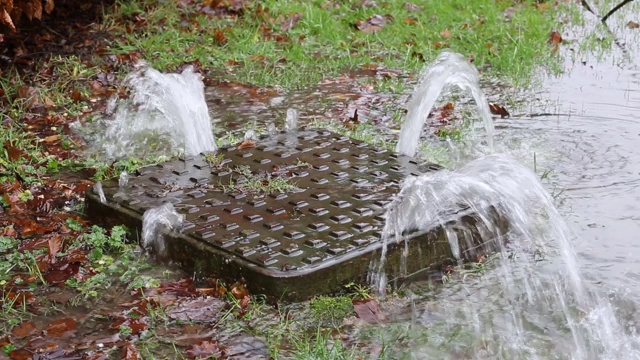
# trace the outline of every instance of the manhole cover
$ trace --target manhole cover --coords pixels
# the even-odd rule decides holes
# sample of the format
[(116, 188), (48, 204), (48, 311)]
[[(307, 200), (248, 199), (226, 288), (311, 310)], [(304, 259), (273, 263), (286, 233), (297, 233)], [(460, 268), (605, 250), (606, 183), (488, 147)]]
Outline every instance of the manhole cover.
[[(276, 299), (301, 300), (314, 295), (335, 291), (348, 282), (364, 282), (373, 262), (380, 260), (381, 232), (384, 222), (385, 206), (398, 191), (402, 179), (411, 174), (415, 175), (440, 170), (439, 166), (432, 164), (419, 164), (416, 160), (325, 130), (307, 130), (295, 133), (284, 133), (261, 138), (254, 147), (221, 149), (218, 153), (174, 160), (157, 166), (147, 167), (130, 176), (127, 186), (119, 187), (117, 179), (106, 181), (102, 184), (106, 199), (104, 205), (93, 191), (87, 193), (87, 209), (89, 216), (98, 221), (112, 225), (124, 224), (140, 232), (144, 211), (170, 201), (186, 218), (181, 230), (167, 235), (168, 257), (185, 268), (206, 276), (215, 276), (231, 281), (243, 279), (254, 294), (261, 293)], [(414, 272), (451, 259), (451, 250), (444, 234), (446, 230), (441, 227), (411, 239), (407, 244), (397, 244), (389, 247), (385, 264), (391, 278)], [(450, 229), (460, 232), (468, 242), (461, 251), (472, 249), (482, 244), (480, 224), (470, 212), (463, 210), (452, 216)], [(409, 249), (406, 264), (400, 259), (406, 245)]]

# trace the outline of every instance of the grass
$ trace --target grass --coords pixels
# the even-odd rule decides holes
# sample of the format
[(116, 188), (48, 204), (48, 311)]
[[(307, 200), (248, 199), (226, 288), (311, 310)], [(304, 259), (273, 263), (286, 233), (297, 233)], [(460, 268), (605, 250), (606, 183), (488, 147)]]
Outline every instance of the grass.
[[(236, 175), (235, 180), (232, 175), (229, 185), (222, 185), (223, 191), (228, 192), (237, 191), (255, 193), (261, 193), (265, 194), (276, 193), (294, 192), (299, 190), (295, 183), (291, 183), (291, 178), (285, 175), (275, 176), (257, 174), (253, 173), (248, 166), (239, 166), (232, 169), (234, 175)], [(299, 168), (308, 167), (308, 164), (301, 163), (289, 170)]]
[[(555, 9), (551, 6), (536, 5), (536, 1), (519, 1), (512, 19), (505, 21), (504, 10), (517, 4), (513, 1), (480, 0), (471, 2), (462, 0), (420, 2), (423, 11), (410, 12), (404, 5), (405, 0), (390, 0), (373, 7), (358, 6), (358, 1), (329, 2), (321, 1), (270, 0), (249, 3), (241, 17), (217, 17), (198, 12), (195, 5), (180, 6), (179, 2), (162, 0), (130, 1), (118, 1), (109, 17), (113, 24), (111, 28), (122, 36), (110, 46), (116, 55), (138, 50), (152, 66), (162, 70), (172, 69), (184, 62), (197, 60), (205, 67), (221, 73), (228, 72), (235, 81), (293, 89), (312, 85), (323, 79), (368, 64), (376, 64), (414, 72), (424, 66), (424, 61), (431, 61), (445, 46), (472, 58), (475, 65), (492, 75), (525, 84), (535, 66), (548, 62), (552, 55), (547, 45), (548, 36), (554, 25)], [(376, 14), (393, 18), (377, 32), (370, 33), (355, 29), (354, 24)], [(145, 17), (132, 32), (124, 32), (118, 21), (137, 15)], [(288, 30), (282, 30), (282, 24), (294, 15), (301, 14), (300, 21)]]

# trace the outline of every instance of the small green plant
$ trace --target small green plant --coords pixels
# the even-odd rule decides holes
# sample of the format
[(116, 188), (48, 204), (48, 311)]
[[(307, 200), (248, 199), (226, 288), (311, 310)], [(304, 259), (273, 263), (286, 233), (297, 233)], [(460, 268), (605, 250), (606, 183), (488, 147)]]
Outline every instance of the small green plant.
[(83, 235), (82, 238), (86, 244), (92, 247), (94, 251), (100, 251), (100, 253), (112, 252), (116, 253), (120, 252), (124, 249), (126, 240), (126, 228), (123, 226), (114, 226), (111, 230), (109, 236), (105, 229), (98, 226), (94, 225), (89, 233)]
[(238, 166), (232, 171), (240, 176), (236, 177), (236, 181), (231, 180), (229, 185), (223, 185), (223, 190), (227, 192), (236, 191), (255, 193), (264, 193), (268, 194), (273, 193), (279, 193), (294, 192), (299, 190), (295, 183), (291, 183), (289, 178), (285, 176), (280, 176), (268, 174), (254, 174), (248, 166)]
[(81, 231), (83, 227), (81, 223), (77, 220), (72, 218), (69, 218), (66, 220), (66, 224), (68, 228), (74, 231)]
[(342, 323), (342, 320), (353, 313), (353, 307), (351, 298), (346, 296), (339, 296), (335, 297), (327, 296), (319, 296), (312, 299), (309, 304), (311, 313), (315, 320), (321, 324), (330, 326), (337, 327)]
[(365, 300), (372, 299), (370, 287), (360, 284), (352, 283), (345, 285), (345, 287), (353, 299), (361, 300)]
[(212, 167), (216, 167), (222, 164), (222, 162), (224, 158), (224, 154), (221, 153), (217, 154), (209, 153), (207, 153), (203, 155), (204, 160)]

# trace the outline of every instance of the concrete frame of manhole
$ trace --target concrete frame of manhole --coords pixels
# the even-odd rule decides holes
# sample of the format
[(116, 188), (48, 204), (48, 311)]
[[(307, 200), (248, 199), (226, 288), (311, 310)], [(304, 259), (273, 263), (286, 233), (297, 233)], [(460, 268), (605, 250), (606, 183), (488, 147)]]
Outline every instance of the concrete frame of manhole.
[[(327, 261), (288, 270), (276, 267), (260, 266), (250, 259), (184, 232), (172, 231), (164, 234), (167, 248), (168, 259), (186, 271), (194, 273), (197, 278), (214, 277), (229, 283), (243, 280), (252, 294), (263, 294), (270, 301), (302, 301), (314, 296), (338, 292), (348, 283), (368, 284), (370, 273), (378, 271), (383, 245), (382, 240), (373, 241)], [(458, 235), (461, 258), (465, 260), (472, 260), (483, 254), (497, 250), (507, 231), (507, 225), (495, 211), (489, 211), (493, 225), (491, 231), (478, 216), (468, 209), (460, 209), (456, 214), (449, 214), (450, 220), (425, 232), (408, 234), (402, 242), (387, 244), (384, 268), (390, 286), (398, 286), (404, 282), (423, 278), (429, 271), (445, 264), (455, 263), (447, 233), (453, 231)], [(107, 196), (107, 203), (101, 203), (98, 195), (89, 189), (86, 196), (87, 214), (93, 221), (108, 226), (123, 224), (137, 234), (141, 233), (143, 212), (133, 210), (114, 201), (112, 196)], [(335, 143), (326, 139), (338, 139), (340, 144), (348, 143), (359, 150), (358, 155), (370, 150), (372, 155), (377, 151), (384, 157), (402, 159), (400, 155), (390, 152), (381, 152), (359, 141), (322, 130), (307, 130), (299, 133), (299, 142), (324, 145), (317, 149), (311, 147), (305, 159), (312, 159), (309, 154), (326, 154), (325, 149)], [(285, 150), (292, 145), (287, 143), (293, 134), (279, 134), (271, 137), (262, 137), (258, 142), (258, 148), (263, 144), (276, 144), (263, 146), (262, 151), (270, 151), (274, 154), (290, 154)], [(246, 159), (251, 150), (242, 151), (235, 148), (219, 150), (226, 156)], [(118, 182), (114, 179), (103, 184), (104, 189), (114, 188)], [(341, 145), (333, 148), (342, 154), (352, 154)], [(263, 171), (268, 164), (257, 161), (262, 169), (251, 168), (254, 172)], [(401, 164), (409, 165), (418, 163), (405, 157)], [(320, 139), (306, 135), (315, 131), (322, 135)], [(341, 160), (335, 162), (336, 166), (350, 165)], [(283, 160), (275, 156), (274, 162)], [(202, 177), (192, 180), (197, 183)], [(435, 167), (428, 165), (432, 172)]]

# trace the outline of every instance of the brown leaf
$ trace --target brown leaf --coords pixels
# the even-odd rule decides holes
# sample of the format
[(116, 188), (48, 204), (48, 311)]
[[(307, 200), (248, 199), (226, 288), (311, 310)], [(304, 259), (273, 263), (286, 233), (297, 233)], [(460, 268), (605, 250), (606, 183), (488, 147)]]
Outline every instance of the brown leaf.
[(4, 144), (4, 148), (7, 154), (8, 158), (11, 162), (15, 162), (23, 158), (24, 152), (21, 148), (16, 146), (12, 146), (10, 142), (6, 141)]
[(367, 300), (354, 300), (353, 302), (354, 310), (360, 319), (364, 321), (369, 324), (375, 324), (384, 322), (388, 319), (385, 314), (380, 311), (379, 305), (377, 301), (373, 299)]
[(448, 46), (449, 44), (448, 42), (444, 41), (438, 41), (434, 43), (434, 47), (437, 49), (443, 48)]
[(635, 29), (640, 28), (640, 24), (634, 21), (630, 21), (627, 23), (627, 27), (631, 29)]
[(48, 14), (52, 12), (54, 8), (54, 0), (46, 0), (45, 7), (44, 9), (47, 14), (48, 12)]
[(32, 359), (33, 355), (32, 352), (24, 348), (19, 348), (14, 350), (9, 353), (9, 357), (14, 360), (25, 360)]
[(416, 19), (411, 17), (406, 17), (408, 18), (404, 18), (403, 21), (406, 24), (410, 25), (414, 25), (418, 22), (417, 21)]
[(58, 284), (64, 282), (73, 276), (77, 274), (80, 268), (80, 265), (76, 263), (67, 264), (59, 269), (50, 271), (43, 275), (48, 284)]
[(33, 87), (25, 85), (21, 85), (18, 89), (17, 99), (23, 99), (25, 102), (25, 108), (32, 109), (38, 102), (38, 94), (37, 90)]
[(415, 12), (422, 11), (422, 8), (419, 6), (415, 4), (407, 2), (406, 1), (403, 5), (403, 8), (408, 11), (411, 12)]
[(11, 338), (10, 340), (9, 336), (5, 336), (0, 338), (0, 348), (5, 346), (11, 344)]
[(122, 359), (125, 360), (137, 360), (139, 359), (139, 355), (137, 350), (134, 344), (130, 342), (127, 342), (124, 347), (124, 350), (122, 355)]
[(560, 34), (556, 31), (552, 31), (550, 34), (549, 41), (548, 40), (549, 43), (552, 47), (552, 51), (554, 52), (558, 50), (559, 46), (559, 45), (563, 40)]
[(190, 346), (186, 352), (188, 358), (193, 359), (198, 359), (214, 357), (215, 358), (220, 358), (224, 356), (224, 349), (220, 347), (216, 341), (204, 341), (200, 343)]
[(78, 89), (74, 89), (71, 95), (71, 97), (75, 102), (79, 102), (83, 100), (83, 97), (81, 93)]
[(256, 146), (256, 142), (252, 140), (244, 140), (241, 144), (237, 146), (236, 150), (241, 150), (247, 148), (255, 147)]
[(489, 103), (489, 108), (492, 114), (501, 116), (501, 118), (510, 117), (510, 115), (508, 111), (502, 106), (494, 103)]
[(76, 329), (77, 325), (76, 319), (68, 318), (61, 319), (55, 320), (49, 323), (46, 330), (48, 335), (55, 337), (62, 337), (65, 333)]
[(247, 290), (245, 285), (241, 283), (237, 282), (231, 286), (231, 293), (235, 298), (239, 300), (243, 298), (248, 295), (248, 290)]
[(16, 31), (15, 25), (14, 24), (8, 12), (4, 8), (0, 8), (0, 22), (8, 27), (14, 32)]
[(59, 134), (55, 134), (57, 135), (52, 135), (44, 138), (44, 139), (41, 140), (46, 143), (51, 143), (56, 141), (59, 140), (60, 136)]
[(451, 34), (449, 30), (445, 28), (445, 29), (440, 32), (440, 35), (447, 39), (451, 38)]
[(59, 236), (54, 236), (49, 238), (48, 242), (48, 246), (49, 254), (51, 262), (53, 262), (57, 253), (61, 250), (62, 246), (62, 238)]
[(31, 334), (36, 328), (35, 324), (31, 321), (25, 321), (15, 327), (11, 330), (12, 335), (19, 338), (25, 337)]
[(382, 16), (377, 14), (370, 16), (366, 21), (359, 20), (354, 24), (355, 28), (366, 33), (374, 33), (382, 29), (382, 28), (387, 22), (391, 15), (386, 16)]
[(287, 31), (294, 27), (300, 20), (302, 18), (302, 14), (298, 12), (297, 12), (293, 14), (281, 25), (281, 31)]
[(218, 29), (214, 29), (213, 33), (214, 37), (214, 43), (219, 46), (222, 46), (226, 44), (227, 43), (227, 39), (226, 36), (222, 30)]

